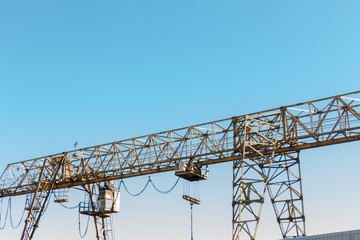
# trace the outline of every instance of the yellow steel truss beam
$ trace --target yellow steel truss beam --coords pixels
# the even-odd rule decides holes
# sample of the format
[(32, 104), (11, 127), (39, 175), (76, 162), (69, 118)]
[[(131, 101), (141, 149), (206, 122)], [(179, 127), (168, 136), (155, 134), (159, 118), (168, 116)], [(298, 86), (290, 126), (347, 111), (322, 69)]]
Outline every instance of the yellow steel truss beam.
[(252, 128), (257, 128), (246, 151), (246, 156), (265, 155), (271, 154), (267, 146), (272, 133), (278, 132), (277, 148), (274, 153), (292, 151), (346, 142), (360, 140), (360, 91), (346, 94), (245, 115), (168, 131), (81, 149), (14, 163), (8, 165), (0, 178), (0, 197), (13, 196), (35, 192), (40, 172), (45, 161), (61, 157), (66, 159), (56, 176), (53, 188), (56, 189), (142, 175), (174, 170), (179, 162), (191, 159), (195, 163), (202, 165), (213, 164), (243, 158), (237, 149), (241, 146), (243, 141), (240, 132), (244, 130), (244, 119), (247, 118), (252, 124)]

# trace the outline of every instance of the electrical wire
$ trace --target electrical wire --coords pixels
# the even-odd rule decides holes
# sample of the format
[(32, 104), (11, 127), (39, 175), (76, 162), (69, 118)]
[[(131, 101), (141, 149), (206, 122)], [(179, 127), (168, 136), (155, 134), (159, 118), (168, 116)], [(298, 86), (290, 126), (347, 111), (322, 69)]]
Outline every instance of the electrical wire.
[(193, 204), (194, 203), (190, 202), (191, 210), (191, 240), (193, 240)]
[(200, 183), (199, 181), (193, 182), (187, 181), (189, 180), (184, 180), (183, 183), (183, 195), (187, 195), (192, 197), (198, 200), (200, 200)]
[[(131, 193), (126, 186), (125, 182), (122, 180), (121, 181), (123, 184), (125, 189), (130, 195), (136, 197), (134, 196), (138, 196), (144, 192), (148, 185), (151, 180), (150, 181), (150, 177), (149, 179), (142, 190), (138, 193), (136, 194)], [(121, 184), (120, 185), (121, 187)]]
[(3, 230), (5, 228), (8, 215), (9, 209), (9, 203), (10, 199), (9, 197), (8, 204), (7, 208), (4, 222), (3, 226), (1, 226), (1, 216), (2, 218), (1, 214), (3, 205), (3, 203), (2, 201), (0, 212), (0, 230)]
[(162, 194), (167, 194), (171, 192), (176, 186), (178, 183), (180, 179), (180, 178), (177, 179), (175, 183), (169, 190), (163, 191), (158, 188), (152, 181), (150, 177), (149, 178), (144, 187), (139, 193), (134, 194), (129, 191), (124, 181), (121, 179), (118, 189), (119, 191), (121, 187), (121, 185), (123, 185), (126, 191), (132, 196), (138, 196), (143, 193), (146, 189), (148, 186), (150, 182), (152, 186), (153, 186), (156, 191)]
[(80, 211), (79, 209), (78, 216), (78, 222), (79, 222), (78, 226), (79, 234), (81, 238), (81, 239), (85, 238), (85, 237), (87, 234), (89, 225), (90, 215), (88, 215), (87, 224), (84, 234), (81, 233), (81, 223), (80, 218), (81, 220), (80, 215)]
[[(80, 203), (72, 207), (66, 206), (60, 202), (56, 202), (58, 203), (63, 207), (67, 209), (75, 209), (79, 207), (80, 205)], [(58, 200), (58, 198), (57, 198), (55, 193), (53, 190), (52, 194), (53, 193), (55, 200)]]
[[(19, 227), (24, 217), (25, 211), (25, 205), (23, 212), (19, 221), (17, 224), (14, 224), (12, 214), (12, 202), (10, 197), (8, 200), (8, 205), (6, 211), (6, 213), (3, 225), (1, 225), (2, 211), (4, 199), (2, 198), (0, 201), (1, 206), (0, 209), (0, 230), (3, 230), (6, 226), (6, 222), (10, 211), (10, 222), (13, 229), (15, 229)], [(139, 193), (134, 194), (130, 192), (125, 183), (122, 179), (120, 182), (118, 190), (119, 189), (120, 191), (121, 185), (123, 185), (126, 191), (132, 196), (138, 196), (144, 192), (150, 183), (154, 188), (156, 191), (162, 194), (167, 194), (171, 192), (176, 186), (181, 178), (178, 178), (173, 186), (168, 190), (164, 191), (159, 189), (152, 181), (150, 177), (149, 178), (144, 187)], [(89, 223), (90, 216), (88, 216), (87, 225), (83, 234), (81, 231), (80, 210), (78, 214), (79, 226), (79, 233), (81, 238), (83, 239), (86, 235), (88, 231)], [(42, 216), (44, 216), (47, 211), (49, 205), (51, 200), (52, 194), (57, 201), (58, 199), (53, 191), (52, 191), (48, 199), (45, 207), (41, 215)], [(80, 207), (80, 203), (74, 206), (70, 207), (65, 205), (60, 202), (58, 202), (61, 206), (67, 209), (73, 209), (78, 208)]]
[(175, 183), (169, 190), (165, 191), (163, 191), (157, 188), (151, 179), (149, 177), (149, 180), (156, 191), (162, 194), (167, 194), (171, 192), (176, 186), (178, 183), (180, 179), (180, 178), (177, 179)]
[[(10, 203), (10, 222), (13, 229), (17, 229), (20, 225), (24, 217), (25, 211), (25, 206), (24, 204), (24, 209), (22, 213), (21, 217), (18, 223), (14, 226), (12, 215), (12, 205), (11, 198), (9, 198), (10, 202), (9, 205)], [(26, 202), (25, 203), (26, 205)]]
[(43, 217), (47, 211), (49, 205), (51, 200), (51, 193), (48, 199), (45, 207), (42, 213), (41, 212), (41, 217)]

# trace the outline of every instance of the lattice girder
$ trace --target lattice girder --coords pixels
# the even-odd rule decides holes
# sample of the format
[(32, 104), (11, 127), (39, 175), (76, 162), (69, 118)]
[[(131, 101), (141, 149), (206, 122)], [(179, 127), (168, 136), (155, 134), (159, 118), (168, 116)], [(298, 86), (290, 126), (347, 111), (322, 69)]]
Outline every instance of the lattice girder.
[[(0, 178), (0, 198), (34, 193), (35, 197), (40, 189), (46, 189), (50, 186), (54, 189), (68, 188), (107, 181), (162, 172), (175, 170), (180, 161), (187, 163), (190, 159), (199, 167), (206, 165), (234, 161), (234, 202), (239, 205), (239, 209), (234, 209), (234, 216), (240, 216), (241, 210), (237, 196), (245, 196), (245, 192), (261, 196), (264, 188), (260, 184), (265, 184), (265, 188), (272, 192), (272, 197), (284, 237), (292, 235), (295, 230), (301, 233), (306, 230), (303, 226), (303, 208), (299, 205), (302, 200), (301, 182), (300, 171), (294, 170), (299, 164), (289, 158), (287, 171), (280, 171), (283, 167), (282, 163), (276, 161), (281, 154), (297, 152), (306, 149), (360, 140), (360, 91), (297, 104), (187, 127), (99, 145), (14, 163), (8, 165)], [(253, 235), (249, 227), (234, 217), (234, 222), (238, 223), (234, 229), (249, 229), (249, 235)], [(261, 207), (257, 210), (244, 205), (242, 210), (260, 214)], [(259, 176), (245, 178), (250, 171)], [(281, 198), (287, 193), (292, 194), (287, 200)], [(272, 174), (278, 168), (279, 178)], [(285, 175), (292, 177), (286, 180), (280, 178)], [(254, 201), (253, 206), (263, 203)], [(52, 180), (48, 182), (50, 175)]]
[[(270, 169), (266, 172), (263, 167), (264, 165), (271, 166), (273, 156), (276, 149), (279, 145), (278, 141), (280, 125), (279, 124), (279, 114), (271, 114), (257, 118), (246, 116), (243, 118), (233, 118), (234, 130), (234, 144), (235, 154), (240, 153), (243, 158), (239, 160), (234, 160), (233, 167), (233, 240), (237, 240), (242, 239), (242, 236), (249, 239), (255, 239), (259, 223), (261, 211), (264, 201), (265, 193), (267, 186), (269, 177)], [(265, 150), (272, 151), (272, 155), (265, 155), (260, 152)], [(257, 153), (259, 157), (245, 157), (249, 154)]]
[[(300, 165), (299, 152), (291, 152), (285, 153), (278, 154), (274, 157), (270, 171), (269, 181), (267, 187), (274, 209), (283, 238), (287, 238), (304, 236), (306, 235), (305, 226), (305, 219), (303, 198), (302, 189)], [(264, 166), (264, 172), (268, 171), (267, 165)]]
[[(255, 157), (259, 155), (271, 155), (271, 149), (266, 153), (266, 147), (274, 138), (275, 133), (279, 135), (277, 139), (282, 144), (276, 149), (276, 153), (293, 151), (352, 141), (360, 140), (360, 91), (328, 98), (287, 106), (246, 115), (143, 136), (91, 147), (84, 148), (53, 155), (10, 164), (6, 168), (0, 179), (0, 197), (24, 195), (35, 191), (34, 183), (37, 179), (44, 161), (56, 157), (62, 157), (66, 159), (62, 167), (62, 171), (57, 174), (55, 189), (78, 186), (85, 184), (174, 170), (179, 162), (194, 159), (201, 165), (206, 165), (223, 162), (231, 161), (242, 158), (241, 154), (234, 154), (239, 152), (240, 137), (244, 130), (242, 122), (248, 116), (248, 122), (253, 121), (252, 126), (257, 133), (252, 135), (246, 150), (247, 156)], [(280, 129), (271, 127), (280, 125)], [(238, 124), (233, 124), (235, 118)]]

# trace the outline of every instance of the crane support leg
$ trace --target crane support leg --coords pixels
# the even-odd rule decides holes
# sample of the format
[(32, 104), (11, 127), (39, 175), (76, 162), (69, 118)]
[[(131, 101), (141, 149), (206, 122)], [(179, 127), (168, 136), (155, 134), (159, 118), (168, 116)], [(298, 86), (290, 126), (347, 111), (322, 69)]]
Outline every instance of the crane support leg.
[[(256, 119), (246, 116), (243, 118), (233, 118), (234, 130), (234, 146), (235, 154), (241, 154), (242, 157), (233, 161), (233, 240), (246, 239), (255, 239), (259, 223), (261, 211), (269, 179), (269, 176), (275, 151), (279, 147), (278, 138), (280, 126), (273, 124), (280, 117), (276, 115), (269, 115), (265, 117)], [(256, 157), (248, 157), (253, 153), (260, 155)], [(266, 156), (262, 152), (267, 152)]]
[(54, 181), (64, 160), (64, 157), (58, 158), (55, 157), (51, 159), (45, 159), (39, 176), (35, 192), (30, 196), (32, 196), (31, 201), (27, 207), (28, 212), (28, 216), (25, 220), (25, 225), (22, 233), (21, 240), (29, 240), (33, 239), (34, 234), (39, 224), (40, 219), (45, 209), (55, 182)]
[(97, 217), (99, 216), (94, 217), (95, 224), (96, 228), (97, 236), (97, 240), (115, 240), (114, 224), (112, 214), (110, 216), (104, 217)]
[[(270, 172), (269, 181), (267, 187), (272, 203), (283, 238), (301, 237), (306, 235), (305, 228), (305, 221), (303, 200), (301, 176), (299, 154), (299, 152), (289, 152), (278, 154), (273, 160)], [(263, 169), (265, 170), (267, 166)]]
[(259, 159), (243, 159), (238, 161), (234, 161), (233, 178), (233, 240), (243, 239), (255, 239), (260, 217), (261, 209), (263, 204), (266, 187), (266, 182), (265, 180), (266, 176), (263, 176), (262, 171), (259, 167)]
[(109, 240), (107, 239), (106, 230), (105, 221), (105, 217), (94, 216), (94, 222), (96, 230), (97, 240)]

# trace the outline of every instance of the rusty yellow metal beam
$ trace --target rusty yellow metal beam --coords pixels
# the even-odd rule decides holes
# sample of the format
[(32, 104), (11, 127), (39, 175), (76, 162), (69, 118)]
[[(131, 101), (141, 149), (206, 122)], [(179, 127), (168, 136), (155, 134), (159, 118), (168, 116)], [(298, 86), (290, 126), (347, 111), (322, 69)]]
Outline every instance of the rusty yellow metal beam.
[[(158, 133), (80, 149), (15, 163), (9, 164), (0, 178), (0, 197), (15, 196), (35, 192), (38, 178), (44, 161), (62, 157), (66, 159), (54, 181), (54, 189), (70, 187), (105, 181), (151, 174), (174, 170), (179, 162), (192, 160), (195, 164), (202, 165), (214, 164), (242, 158), (238, 150), (242, 145), (243, 140), (239, 134), (245, 128), (241, 123), (246, 118), (253, 122), (253, 128), (257, 128), (248, 147), (246, 154), (250, 156), (259, 154), (268, 155), (267, 148), (272, 134), (278, 131), (279, 137), (277, 151), (294, 151), (359, 140), (360, 132), (360, 91), (345, 94), (249, 114)], [(234, 125), (237, 129), (235, 132)]]

